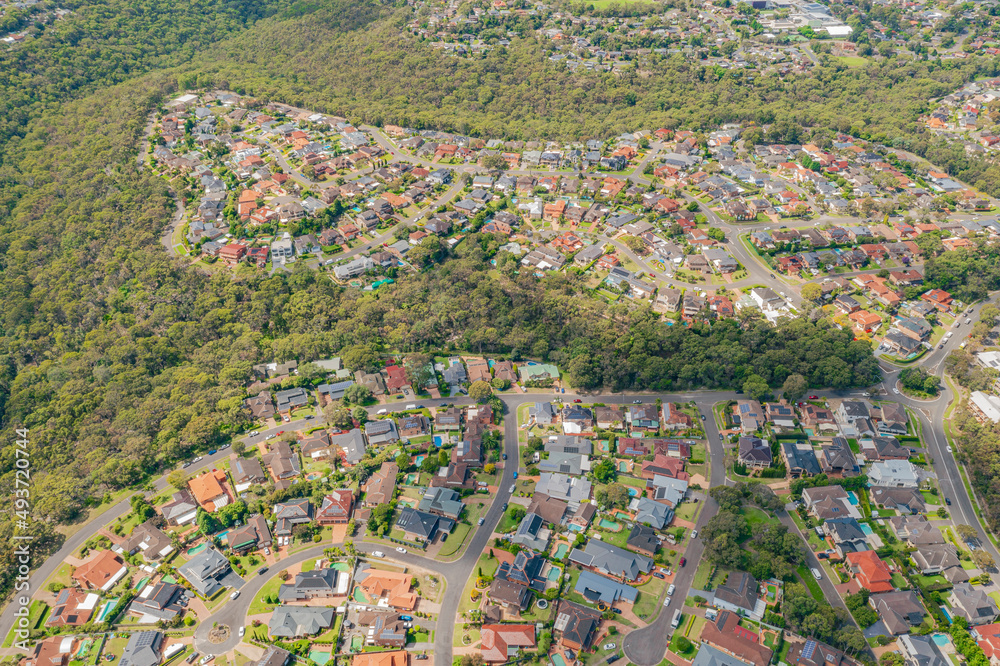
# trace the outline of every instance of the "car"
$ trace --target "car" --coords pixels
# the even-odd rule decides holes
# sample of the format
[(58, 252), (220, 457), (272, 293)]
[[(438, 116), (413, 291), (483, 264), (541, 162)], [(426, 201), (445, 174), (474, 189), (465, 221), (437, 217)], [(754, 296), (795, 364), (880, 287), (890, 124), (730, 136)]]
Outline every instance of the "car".
[(274, 434), (270, 434), (264, 439), (266, 440), (270, 440), (276, 437), (276, 435)]
[(706, 416), (702, 414), (700, 417), (702, 421), (706, 421)]
[(608, 650), (613, 650), (617, 648), (617, 647), (616, 643), (606, 643), (603, 647), (603, 649)]
[(306, 420), (310, 420), (315, 418), (315, 416), (310, 414), (311, 415), (307, 415), (303, 418)]
[(478, 524), (480, 526), (484, 524), (485, 520), (483, 517), (480, 517), (477, 522), (477, 526)]
[(502, 455), (502, 460), (507, 460), (508, 458), (507, 454), (505, 453), (503, 454)]
[[(446, 403), (442, 403), (437, 407), (442, 408), (447, 408), (448, 406), (448, 404)], [(421, 655), (418, 655), (418, 659), (419, 657)], [(426, 658), (426, 655), (423, 656)]]
[(419, 406), (416, 404), (407, 404), (405, 408), (406, 411), (418, 409)]
[(653, 576), (659, 579), (665, 579), (665, 577), (663, 573), (657, 571), (652, 573)]
[(407, 622), (411, 622), (413, 621), (413, 617), (409, 615), (400, 615), (399, 619), (402, 621)]
[(242, 626), (239, 628), (238, 635), (239, 637), (243, 637), (245, 633), (245, 628), (246, 627)]
[(807, 399), (814, 400), (818, 399), (818, 395), (811, 395), (807, 397), (809, 398)]
[(615, 662), (619, 660), (620, 658), (619, 654), (615, 654), (607, 658), (606, 663), (610, 664)]
[(398, 547), (397, 546), (396, 551), (403, 554), (407, 553), (407, 552), (406, 548), (402, 547)]
[(223, 450), (229, 448), (231, 445), (231, 443), (227, 442), (219, 447), (220, 450)]
[(574, 403), (582, 403), (582, 400), (578, 398), (573, 400)]
[(211, 456), (217, 453), (217, 450), (215, 449), (208, 451), (207, 455)]
[(947, 452), (952, 453), (953, 451), (952, 446), (948, 445), (946, 448)]
[(115, 660), (116, 658), (116, 656), (112, 654), (107, 654), (105, 658), (106, 658), (106, 660), (110, 662)]
[(951, 499), (946, 497), (945, 499), (946, 505), (950, 506), (951, 504)]
[(279, 436), (284, 434), (286, 432), (282, 430), (283, 431), (279, 431), (275, 434)]
[(513, 479), (516, 480), (518, 477), (518, 472), (515, 471), (513, 475)]
[(939, 350), (944, 348), (944, 343), (940, 343), (938, 347)]
[(697, 530), (693, 530), (691, 533), (691, 539), (696, 539), (698, 534)]
[(237, 590), (230, 595), (230, 598), (234, 600), (238, 598), (240, 596), (240, 592), (241, 591)]
[(822, 574), (818, 568), (813, 567), (809, 569), (816, 580), (821, 580), (822, 578)]
[(772, 279), (776, 279), (774, 274), (770, 274), (770, 278)]
[(966, 324), (972, 323), (970, 318), (966, 318), (964, 322)]
[(199, 653), (195, 652), (194, 652), (186, 659), (187, 663), (192, 663), (196, 660), (197, 660), (200, 655)]
[(252, 431), (248, 434), (252, 437), (259, 436), (259, 431), (254, 430), (256, 431)]
[(663, 600), (663, 605), (664, 607), (668, 607), (673, 599), (669, 596), (668, 596)]
[(668, 586), (667, 593), (668, 596), (672, 596), (676, 591), (676, 587), (673, 583)]
[(257, 571), (258, 575), (261, 575), (267, 572), (269, 568), (266, 566), (261, 566)]
[(679, 566), (683, 568), (686, 564), (686, 557), (682, 557), (679, 562)]
[(895, 387), (894, 386), (892, 390), (894, 394), (898, 394), (901, 392)]
[(192, 463), (189, 461), (185, 461), (182, 465), (181, 467), (184, 468), (190, 467)]
[(284, 415), (283, 414), (282, 419), (284, 422), (288, 422), (290, 421), (290, 417), (288, 415)]
[(384, 558), (385, 556), (384, 552), (376, 550), (376, 551), (371, 552), (372, 556), (380, 558)]
[(642, 404), (642, 400), (640, 400), (636, 399), (638, 400), (633, 400), (633, 403), (631, 404)]
[(504, 503), (502, 506), (502, 511), (504, 511), (505, 512), (508, 508), (508, 503)]
[(515, 492), (516, 486), (513, 484), (512, 484), (509, 489), (509, 493), (513, 494)]
[(429, 657), (425, 654), (419, 654), (415, 656), (416, 661), (417, 660), (427, 660), (428, 658)]
[(384, 415), (388, 413), (388, 411), (386, 408), (382, 408), (375, 413), (378, 415)]

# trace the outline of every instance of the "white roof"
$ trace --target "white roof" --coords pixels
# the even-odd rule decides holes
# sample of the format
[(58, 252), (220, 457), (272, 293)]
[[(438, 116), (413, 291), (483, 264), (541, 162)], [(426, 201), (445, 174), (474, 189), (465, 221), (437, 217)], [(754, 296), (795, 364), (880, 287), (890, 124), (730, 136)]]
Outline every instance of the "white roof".
[(186, 94), (174, 100), (174, 103), (178, 103), (185, 104), (197, 100), (198, 96), (194, 94)]
[(987, 351), (983, 352), (980, 352), (975, 355), (978, 362), (985, 367), (1000, 370), (1000, 352), (992, 351)]
[(976, 391), (971, 394), (971, 400), (988, 419), (995, 423), (1000, 421), (1000, 398), (980, 391)]
[(90, 610), (95, 609), (96, 605), (100, 598), (98, 594), (94, 593), (88, 593), (82, 602), (78, 604), (77, 609), (80, 610)]

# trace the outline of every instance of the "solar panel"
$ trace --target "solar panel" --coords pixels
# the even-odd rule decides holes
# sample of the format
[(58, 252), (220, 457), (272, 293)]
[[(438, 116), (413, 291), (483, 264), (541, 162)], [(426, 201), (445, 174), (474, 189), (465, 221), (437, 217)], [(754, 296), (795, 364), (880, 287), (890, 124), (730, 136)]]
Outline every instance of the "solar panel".
[(818, 644), (817, 642), (812, 640), (808, 640), (805, 644), (802, 651), (802, 659), (808, 660), (812, 659)]

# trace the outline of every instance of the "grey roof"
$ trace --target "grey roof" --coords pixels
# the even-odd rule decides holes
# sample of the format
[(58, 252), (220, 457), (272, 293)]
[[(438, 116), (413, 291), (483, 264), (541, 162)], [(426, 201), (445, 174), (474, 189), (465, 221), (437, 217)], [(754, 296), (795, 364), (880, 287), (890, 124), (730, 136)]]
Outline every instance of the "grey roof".
[(204, 596), (212, 596), (222, 585), (215, 579), (229, 572), (229, 562), (222, 554), (212, 548), (206, 548), (191, 559), (177, 568), (179, 573), (194, 586), (196, 590)]
[(642, 573), (648, 573), (651, 569), (653, 563), (651, 559), (641, 555), (633, 553), (595, 539), (590, 539), (583, 550), (574, 548), (569, 555), (569, 559), (585, 567), (591, 567), (603, 573), (624, 577), (629, 580), (634, 580)]
[(268, 630), (270, 635), (278, 637), (292, 638), (302, 636), (319, 634), (322, 630), (332, 626), (335, 613), (334, 608), (288, 606), (278, 606), (273, 613), (268, 623)]
[(579, 505), (582, 501), (589, 499), (592, 485), (589, 480), (581, 477), (572, 477), (564, 474), (543, 472), (540, 476), (539, 481), (536, 485), (535, 492), (545, 494), (551, 497), (564, 500), (571, 504)]
[(626, 544), (629, 547), (651, 552), (655, 552), (659, 546), (659, 541), (656, 531), (646, 525), (636, 524), (632, 528), (629, 534)]
[(656, 501), (647, 497), (642, 497), (637, 500), (636, 514), (635, 521), (638, 523), (645, 523), (657, 529), (662, 529), (673, 517), (673, 511), (665, 504)]
[[(550, 453), (548, 458), (540, 461), (538, 467), (541, 472), (556, 472), (576, 476), (580, 476), (583, 472), (586, 464), (589, 460), (588, 456), (582, 454), (566, 453)], [(585, 468), (589, 470), (589, 465)]]
[(908, 656), (906, 663), (916, 666), (948, 666), (949, 662), (942, 654), (930, 636), (924, 636), (905, 634), (898, 639), (901, 650)]
[(432, 540), (440, 529), (449, 533), (456, 523), (449, 518), (438, 516), (408, 507), (403, 507), (396, 522), (396, 527), (408, 533), (415, 534), (419, 537), (428, 541)]
[(706, 643), (702, 643), (700, 648), (691, 666), (748, 666), (745, 662)]
[(638, 594), (637, 590), (633, 587), (586, 570), (581, 572), (574, 590), (592, 603), (603, 602), (610, 605), (619, 599), (623, 599), (632, 603), (636, 601)]
[(158, 631), (140, 631), (132, 634), (123, 651), (119, 664), (123, 666), (156, 666), (160, 661), (162, 655), (160, 650), (164, 634)]
[(966, 582), (960, 582), (953, 587), (949, 600), (953, 609), (966, 618), (970, 624), (979, 624), (985, 622), (990, 622), (998, 615), (998, 608), (991, 598), (979, 587), (974, 587)]
[(758, 598), (756, 579), (750, 573), (739, 571), (733, 571), (728, 576), (726, 583), (718, 586), (715, 592), (715, 598), (745, 610), (749, 613), (754, 611)]
[(548, 438), (544, 445), (544, 451), (551, 453), (568, 453), (581, 454), (589, 456), (593, 453), (593, 445), (591, 440), (585, 437), (570, 435), (555, 435)]
[(418, 507), (420, 511), (439, 513), (452, 518), (458, 518), (465, 506), (461, 501), (459, 493), (452, 489), (443, 487), (432, 487), (427, 489), (420, 502)]
[(797, 442), (785, 441), (781, 442), (782, 451), (788, 463), (789, 471), (809, 475), (815, 475), (820, 473), (821, 469), (819, 463), (813, 450), (808, 444), (800, 447)]
[(360, 429), (355, 428), (347, 433), (338, 435), (331, 436), (331, 444), (344, 450), (345, 454), (345, 461), (350, 464), (356, 464), (361, 461), (366, 452), (365, 442)]
[(515, 534), (511, 539), (511, 541), (536, 551), (543, 551), (548, 543), (550, 533), (548, 529), (544, 527), (545, 523), (542, 517), (534, 513), (527, 513), (519, 525)]
[(279, 587), (279, 601), (290, 601), (304, 599), (312, 593), (322, 592), (329, 596), (337, 591), (338, 570), (331, 568), (326, 568), (297, 573), (293, 584), (284, 584)]

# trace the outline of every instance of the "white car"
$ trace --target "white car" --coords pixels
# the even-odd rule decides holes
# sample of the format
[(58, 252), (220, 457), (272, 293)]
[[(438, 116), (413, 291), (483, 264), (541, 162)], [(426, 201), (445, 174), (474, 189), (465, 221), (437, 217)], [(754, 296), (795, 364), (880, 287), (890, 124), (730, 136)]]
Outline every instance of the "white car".
[(384, 558), (385, 554), (381, 551), (373, 551), (371, 555), (375, 557)]
[(696, 539), (698, 534), (697, 530), (693, 530), (691, 533), (691, 539)]
[(259, 431), (255, 431), (257, 430), (251, 432), (248, 434), (252, 437), (258, 436), (259, 435)]
[(893, 387), (892, 391), (893, 391), (894, 394), (898, 394), (900, 393), (898, 389), (899, 388)]
[(607, 643), (602, 647), (606, 650), (613, 650), (617, 647), (616, 643)]
[(515, 492), (516, 486), (513, 484), (512, 484), (509, 489), (509, 493), (513, 494)]
[(952, 446), (948, 445), (946, 448), (947, 452), (952, 453), (953, 451)]
[(815, 568), (810, 568), (812, 574), (816, 580), (820, 580), (822, 579), (822, 575), (819, 569)]
[(238, 636), (241, 637), (243, 637), (245, 633), (245, 627), (241, 626), (238, 632)]
[(405, 548), (401, 547), (397, 547), (396, 550), (398, 552), (403, 554), (407, 553), (407, 550)]
[(671, 597), (669, 596), (667, 597), (666, 597), (663, 603), (664, 608), (665, 607), (667, 607), (670, 605), (671, 601)]

